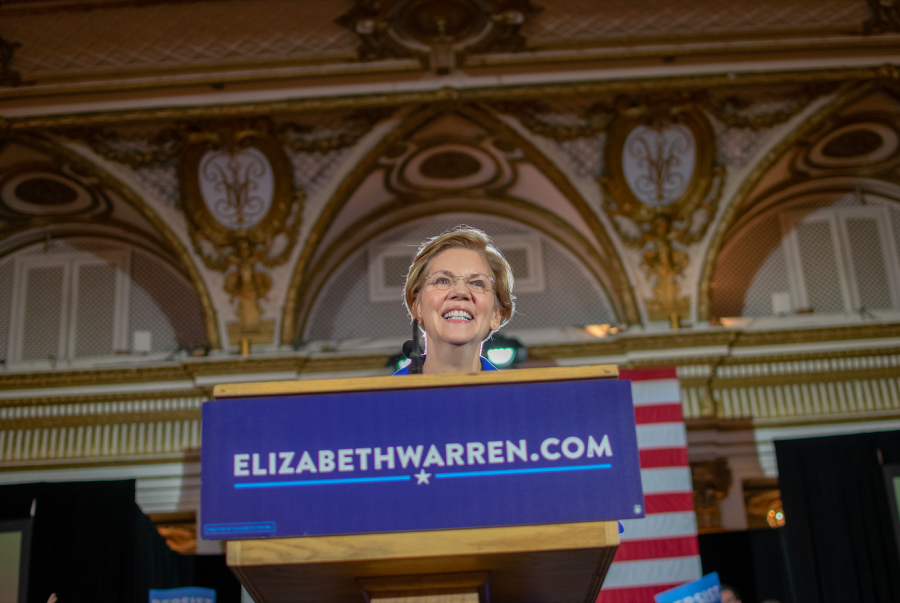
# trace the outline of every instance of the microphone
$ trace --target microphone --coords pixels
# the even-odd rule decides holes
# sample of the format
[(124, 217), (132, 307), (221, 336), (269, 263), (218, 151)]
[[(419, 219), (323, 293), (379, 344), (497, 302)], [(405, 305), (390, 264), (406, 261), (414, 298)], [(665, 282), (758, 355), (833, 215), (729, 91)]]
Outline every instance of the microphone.
[(413, 325), (413, 338), (404, 342), (402, 349), (404, 355), (411, 361), (409, 365), (409, 374), (421, 374), (424, 361), (420, 350), (418, 326), (418, 320), (414, 318)]

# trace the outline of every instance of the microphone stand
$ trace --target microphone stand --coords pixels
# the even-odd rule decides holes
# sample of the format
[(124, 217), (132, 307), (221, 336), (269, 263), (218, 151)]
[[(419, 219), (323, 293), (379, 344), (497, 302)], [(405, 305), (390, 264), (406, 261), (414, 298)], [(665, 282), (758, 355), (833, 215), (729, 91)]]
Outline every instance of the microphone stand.
[(403, 346), (403, 351), (406, 357), (410, 359), (409, 370), (409, 374), (422, 374), (422, 367), (424, 363), (424, 359), (420, 349), (419, 338), (418, 320), (414, 318), (413, 325), (413, 335), (412, 339), (405, 342)]

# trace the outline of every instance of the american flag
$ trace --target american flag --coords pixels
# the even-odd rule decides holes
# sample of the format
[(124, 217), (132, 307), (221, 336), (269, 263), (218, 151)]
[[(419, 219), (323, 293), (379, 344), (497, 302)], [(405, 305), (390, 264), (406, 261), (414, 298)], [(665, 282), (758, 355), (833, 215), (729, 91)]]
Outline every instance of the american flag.
[(596, 603), (653, 603), (653, 595), (701, 577), (696, 520), (693, 508), (692, 483), (686, 448), (686, 433), (681, 409), (679, 385), (675, 368), (620, 370), (620, 378), (632, 380), (632, 388), (646, 517), (641, 519), (622, 520), (624, 531), (620, 536), (621, 542)]

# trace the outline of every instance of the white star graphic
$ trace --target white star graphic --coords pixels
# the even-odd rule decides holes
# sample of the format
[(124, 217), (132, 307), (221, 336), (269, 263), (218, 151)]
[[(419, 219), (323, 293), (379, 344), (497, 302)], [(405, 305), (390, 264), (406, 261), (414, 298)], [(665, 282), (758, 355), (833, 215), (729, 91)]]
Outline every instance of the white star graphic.
[(429, 479), (432, 475), (431, 473), (428, 473), (423, 469), (417, 474), (412, 475), (417, 479), (417, 485), (426, 484), (430, 484)]

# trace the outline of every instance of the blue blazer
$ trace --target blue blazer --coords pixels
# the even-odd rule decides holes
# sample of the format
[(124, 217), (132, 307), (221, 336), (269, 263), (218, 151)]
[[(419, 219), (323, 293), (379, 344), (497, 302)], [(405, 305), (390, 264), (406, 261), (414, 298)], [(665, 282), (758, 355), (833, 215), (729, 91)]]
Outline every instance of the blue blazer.
[[(485, 357), (480, 357), (482, 371), (495, 371), (500, 370), (493, 366)], [(394, 376), (403, 375), (409, 375), (409, 364), (394, 373)]]

